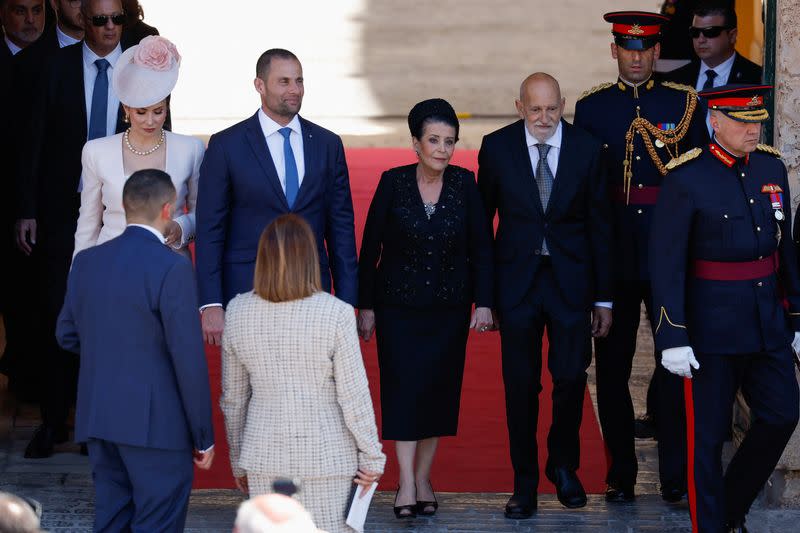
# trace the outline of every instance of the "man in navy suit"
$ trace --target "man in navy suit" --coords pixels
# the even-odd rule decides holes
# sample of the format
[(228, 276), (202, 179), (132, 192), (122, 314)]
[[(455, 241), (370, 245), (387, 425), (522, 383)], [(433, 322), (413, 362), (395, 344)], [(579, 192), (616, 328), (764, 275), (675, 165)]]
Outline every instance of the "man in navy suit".
[(514, 493), (505, 508), (506, 518), (527, 519), (536, 511), (539, 475), (536, 434), (542, 361), (542, 336), (546, 326), (549, 341), (548, 366), (553, 379), (553, 420), (548, 437), (548, 457), (545, 474), (556, 486), (559, 501), (568, 508), (585, 506), (586, 494), (575, 472), (579, 466), (579, 437), (588, 368), (591, 361), (591, 336), (605, 337), (611, 325), (611, 302), (612, 278), (610, 201), (607, 193), (602, 144), (587, 132), (560, 119), (565, 105), (558, 82), (549, 74), (537, 73), (524, 80), (516, 105), (521, 119), (484, 137), (479, 156), (478, 184), (490, 226), (497, 212), (500, 220), (495, 237), (495, 299), (501, 337), (502, 361), (511, 456), (514, 473)]
[(208, 373), (197, 310), (197, 298), (191, 262), (165, 246), (163, 234), (174, 213), (176, 193), (168, 173), (153, 169), (137, 171), (124, 183), (123, 200), (128, 227), (120, 237), (77, 254), (69, 276), (65, 302), (57, 323), (57, 340), (64, 349), (81, 354), (75, 429), (76, 441), (87, 442), (95, 487), (95, 531), (183, 532), (193, 475), (193, 449), (198, 467), (208, 470), (213, 460), (213, 434)]
[(224, 305), (237, 294), (251, 290), (258, 242), (261, 232), (272, 220), (285, 213), (295, 213), (304, 217), (314, 231), (318, 244), (323, 287), (330, 291), (332, 274), (336, 296), (355, 306), (357, 291), (357, 262), (355, 245), (353, 208), (343, 144), (337, 135), (298, 116), (304, 92), (302, 67), (296, 56), (288, 50), (270, 49), (258, 59), (254, 84), (261, 97), (261, 108), (250, 118), (212, 136), (200, 172), (198, 192), (196, 244), (198, 282), (204, 337), (211, 344), (219, 344), (224, 324)]

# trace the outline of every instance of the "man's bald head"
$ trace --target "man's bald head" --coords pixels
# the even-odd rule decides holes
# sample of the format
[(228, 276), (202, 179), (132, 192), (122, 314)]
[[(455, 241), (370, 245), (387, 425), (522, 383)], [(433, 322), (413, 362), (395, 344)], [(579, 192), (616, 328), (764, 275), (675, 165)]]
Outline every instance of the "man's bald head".
[(561, 98), (560, 83), (550, 74), (542, 72), (537, 72), (530, 75), (523, 80), (520, 87), (520, 100), (524, 101), (525, 97), (531, 86), (535, 86), (541, 84), (549, 85), (551, 89), (555, 91), (560, 101)]
[(516, 103), (516, 107), (520, 117), (525, 121), (528, 131), (540, 142), (544, 142), (554, 134), (560, 121), (565, 105), (565, 99), (561, 96), (560, 85), (554, 77), (546, 73), (538, 72), (528, 76), (522, 83), (520, 87), (520, 96)]

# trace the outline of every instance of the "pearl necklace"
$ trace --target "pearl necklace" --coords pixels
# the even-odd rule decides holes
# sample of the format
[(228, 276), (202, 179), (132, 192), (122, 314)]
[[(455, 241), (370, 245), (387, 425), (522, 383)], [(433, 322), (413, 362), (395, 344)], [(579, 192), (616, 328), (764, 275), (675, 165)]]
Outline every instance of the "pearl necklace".
[(142, 156), (146, 156), (151, 154), (161, 148), (165, 141), (165, 132), (162, 128), (161, 132), (159, 142), (154, 146), (150, 149), (145, 151), (140, 151), (134, 148), (129, 140), (130, 127), (124, 132), (124, 140), (127, 147), (131, 152), (137, 155)]

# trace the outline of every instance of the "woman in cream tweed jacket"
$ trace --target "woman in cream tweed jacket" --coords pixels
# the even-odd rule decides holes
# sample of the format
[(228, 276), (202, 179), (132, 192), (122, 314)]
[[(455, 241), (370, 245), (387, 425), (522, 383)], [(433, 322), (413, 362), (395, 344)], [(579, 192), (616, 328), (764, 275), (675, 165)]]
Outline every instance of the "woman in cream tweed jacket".
[[(318, 527), (331, 532), (352, 531), (344, 522), (346, 504), (355, 476), (362, 485), (369, 485), (382, 473), (385, 461), (377, 435), (375, 419), (359, 345), (353, 307), (319, 290), (319, 265), (313, 235), (305, 222), (295, 215), (284, 215), (268, 226), (261, 238), (257, 260), (254, 291), (237, 296), (228, 304), (222, 346), (223, 395), (220, 402), (224, 414), (232, 468), (238, 486), (253, 496), (270, 492), (275, 477), (299, 478), (301, 482), (300, 500), (311, 513)], [(316, 284), (303, 282), (303, 270), (314, 270)], [(304, 260), (297, 247), (306, 248), (310, 261)]]

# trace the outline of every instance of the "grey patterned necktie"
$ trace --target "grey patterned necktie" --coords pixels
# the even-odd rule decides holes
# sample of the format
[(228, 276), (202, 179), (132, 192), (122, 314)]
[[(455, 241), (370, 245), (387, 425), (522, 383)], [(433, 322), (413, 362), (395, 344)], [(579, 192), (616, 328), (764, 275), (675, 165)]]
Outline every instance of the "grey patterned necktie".
[[(539, 152), (539, 160), (537, 166), (535, 178), (538, 186), (541, 204), (544, 211), (546, 211), (552, 190), (554, 178), (547, 161), (547, 156), (551, 146), (547, 144), (538, 143), (536, 146)], [(543, 240), (542, 247), (542, 255), (549, 255), (549, 250), (545, 240)]]
[(535, 144), (539, 152), (539, 159), (536, 171), (536, 177), (542, 208), (546, 211), (548, 204), (552, 189), (554, 179), (550, 168), (547, 162), (547, 156), (551, 146), (548, 144)]

